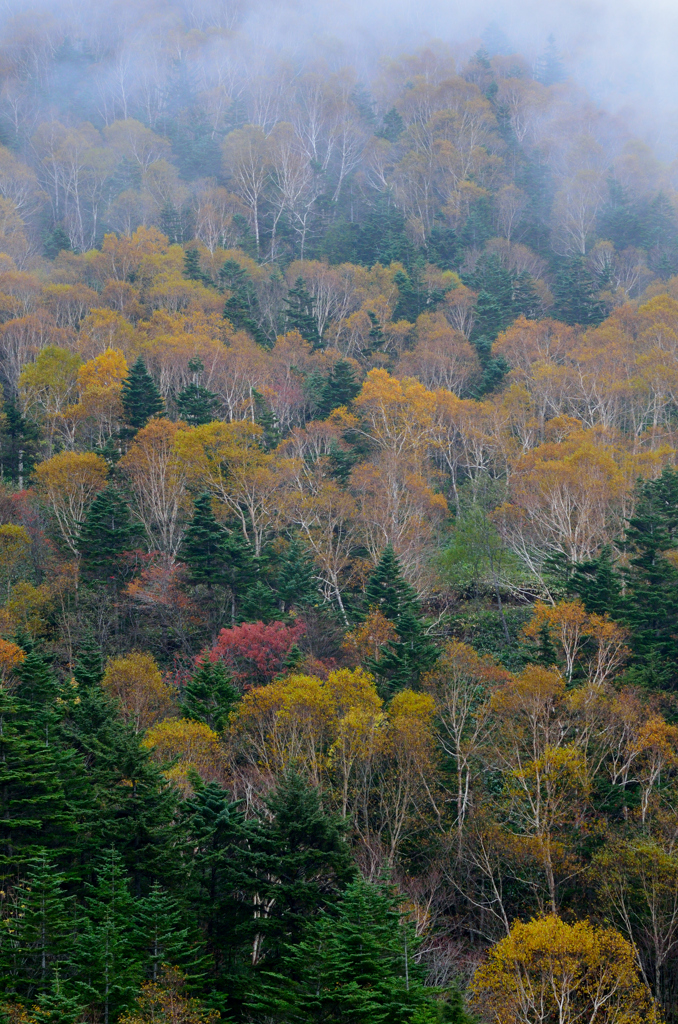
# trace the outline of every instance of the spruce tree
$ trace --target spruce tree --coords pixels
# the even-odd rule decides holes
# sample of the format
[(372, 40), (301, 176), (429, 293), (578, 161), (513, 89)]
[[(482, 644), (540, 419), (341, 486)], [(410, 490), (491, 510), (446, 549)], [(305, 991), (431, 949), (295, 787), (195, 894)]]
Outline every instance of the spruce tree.
[(215, 418), (215, 412), (218, 405), (218, 396), (199, 384), (189, 382), (176, 397), (177, 406), (180, 418), (191, 426), (199, 426), (212, 422)]
[(573, 565), (566, 586), (569, 594), (579, 596), (588, 612), (602, 615), (606, 614), (616, 620), (622, 613), (622, 580), (613, 563), (611, 549), (607, 544), (601, 551), (597, 558)]
[(137, 358), (122, 386), (121, 398), (126, 422), (135, 431), (144, 427), (150, 418), (164, 413), (164, 402), (153, 379), (149, 373), (142, 358)]
[(86, 579), (99, 583), (117, 581), (125, 570), (122, 560), (123, 554), (133, 549), (139, 540), (139, 527), (132, 521), (129, 504), (116, 488), (110, 485), (97, 494), (87, 511), (80, 533), (78, 544), (82, 562), (83, 573)]
[(199, 282), (207, 286), (212, 285), (212, 280), (201, 268), (200, 264), (199, 251), (195, 248), (190, 248), (185, 251), (184, 258), (184, 276), (191, 280)]
[(285, 314), (287, 331), (297, 330), (306, 341), (310, 344), (312, 349), (320, 348), (321, 341), (314, 309), (315, 301), (307, 289), (301, 275), (289, 291), (285, 301), (287, 308)]
[(240, 695), (230, 678), (222, 661), (211, 662), (204, 657), (190, 680), (183, 687), (180, 698), (181, 710), (186, 718), (205, 723), (215, 731), (221, 733), (228, 725), (229, 716), (239, 701)]
[(53, 974), (49, 991), (41, 995), (39, 1004), (31, 1006), (31, 1024), (81, 1024), (86, 1018), (87, 1007), (83, 1005), (77, 997), (69, 993), (68, 987), (62, 979), (60, 968), (56, 967)]
[(554, 290), (555, 307), (554, 312), (555, 318), (569, 325), (579, 325), (585, 327), (596, 326), (605, 318), (606, 312), (604, 304), (597, 298), (595, 284), (583, 256), (575, 256), (564, 262), (557, 274)]
[(44, 994), (50, 994), (55, 969), (60, 964), (68, 961), (72, 951), (73, 909), (65, 893), (65, 877), (44, 847), (27, 861), (24, 876), (13, 889), (3, 913), (5, 927), (0, 946), (0, 993), (7, 997), (39, 1002)]
[(275, 1021), (333, 1024), (407, 1024), (418, 1008), (435, 1007), (424, 985), (424, 972), (417, 958), (419, 943), (411, 924), (403, 918), (400, 907), (401, 901), (386, 882), (374, 883), (357, 878), (348, 885), (334, 912), (325, 911), (309, 924), (299, 942), (286, 946), (277, 970), (265, 973), (260, 988), (251, 995), (248, 1009)]
[(295, 606), (317, 603), (319, 596), (316, 580), (315, 566), (309, 553), (295, 534), (291, 539), (280, 565), (276, 582), (276, 590), (284, 612)]
[(204, 492), (195, 499), (192, 518), (186, 531), (178, 558), (189, 566), (190, 579), (192, 583), (205, 585), (211, 588), (216, 585), (227, 585), (227, 577), (228, 567), (235, 552), (228, 531), (217, 521), (212, 508), (212, 498), (208, 492)]
[(82, 692), (89, 690), (100, 685), (103, 678), (103, 659), (101, 649), (90, 634), (86, 634), (77, 646), (77, 655), (73, 669), (73, 676)]
[(119, 853), (112, 847), (101, 856), (97, 869), (96, 882), (85, 884), (84, 915), (76, 942), (73, 957), (75, 972), (74, 986), (79, 997), (83, 1002), (97, 1007), (105, 1024), (113, 1024), (120, 1012), (130, 1006), (143, 974), (142, 954), (135, 948), (135, 936), (132, 924), (135, 914), (135, 903), (130, 893), (129, 882)]
[(380, 561), (371, 575), (366, 586), (365, 601), (368, 608), (375, 608), (395, 624), (398, 640), (385, 648), (378, 659), (371, 659), (367, 665), (382, 681), (382, 688), (387, 695), (399, 689), (416, 683), (422, 675), (431, 668), (437, 657), (436, 649), (425, 635), (419, 617), (419, 604), (415, 591), (405, 579), (392, 546), (388, 544), (384, 550)]
[(347, 360), (342, 359), (337, 361), (328, 376), (322, 389), (318, 411), (320, 418), (327, 418), (335, 408), (349, 405), (360, 391), (360, 386), (355, 379), (352, 366)]
[(248, 887), (254, 911), (259, 900), (272, 907), (267, 916), (254, 921), (250, 927), (260, 935), (264, 959), (268, 969), (279, 960), (286, 945), (298, 942), (308, 921), (317, 915), (321, 909), (335, 902), (355, 871), (346, 837), (346, 822), (323, 809), (318, 791), (295, 772), (289, 772), (281, 778), (265, 802), (269, 816), (260, 820), (251, 841), (251, 854), (247, 868), (251, 875)]

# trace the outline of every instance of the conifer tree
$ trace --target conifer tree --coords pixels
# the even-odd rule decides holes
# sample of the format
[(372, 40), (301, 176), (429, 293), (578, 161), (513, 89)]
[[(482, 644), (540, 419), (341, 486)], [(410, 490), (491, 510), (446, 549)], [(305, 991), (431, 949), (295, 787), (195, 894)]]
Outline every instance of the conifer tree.
[(77, 657), (73, 669), (73, 676), (81, 690), (85, 691), (100, 685), (103, 678), (103, 661), (101, 649), (94, 640), (91, 634), (86, 634), (77, 646)]
[(193, 516), (187, 530), (178, 557), (188, 565), (191, 582), (212, 588), (218, 586), (230, 588), (235, 599), (244, 597), (256, 578), (256, 569), (250, 548), (237, 530), (228, 531), (217, 521), (212, 508), (211, 496), (205, 491), (195, 499)]
[(121, 556), (126, 552), (132, 550), (139, 538), (138, 528), (132, 520), (128, 503), (116, 488), (110, 485), (97, 494), (88, 509), (81, 529), (78, 544), (85, 577), (96, 582), (113, 581), (119, 578), (123, 571)]
[(0, 993), (11, 998), (28, 999), (38, 1002), (51, 990), (55, 967), (69, 959), (72, 949), (73, 911), (64, 892), (65, 876), (58, 868), (49, 853), (43, 848), (27, 861), (24, 876), (14, 888), (3, 915), (5, 927), (0, 947)]
[(153, 379), (149, 373), (142, 358), (137, 358), (122, 386), (121, 398), (126, 422), (135, 431), (141, 429), (151, 417), (162, 414), (164, 410), (164, 402)]
[(153, 982), (159, 982), (164, 964), (180, 968), (188, 982), (195, 980), (205, 972), (207, 959), (195, 929), (189, 925), (190, 917), (187, 907), (182, 905), (156, 881), (147, 895), (136, 901), (135, 916), (133, 924), (146, 978)]
[(285, 301), (287, 308), (285, 312), (287, 331), (297, 330), (306, 341), (310, 344), (312, 349), (320, 348), (321, 341), (314, 309), (315, 301), (307, 289), (301, 275), (289, 291)]
[(113, 1024), (119, 1012), (130, 1005), (143, 974), (142, 957), (135, 948), (133, 924), (135, 904), (129, 890), (129, 882), (120, 855), (113, 847), (100, 857), (95, 884), (85, 883), (84, 917), (77, 938), (73, 957), (76, 973), (74, 985), (80, 999), (87, 1004), (94, 1004), (100, 1011), (104, 1024)]
[(315, 569), (313, 561), (307, 550), (296, 535), (294, 534), (282, 559), (278, 573), (276, 584), (276, 589), (284, 611), (288, 611), (292, 606), (317, 603), (319, 597), (315, 575)]
[(557, 275), (554, 290), (555, 307), (553, 316), (564, 323), (586, 327), (598, 325), (605, 317), (605, 306), (597, 297), (595, 284), (583, 256), (576, 256), (564, 262)]
[(217, 732), (221, 732), (226, 728), (230, 714), (234, 709), (241, 695), (233, 684), (222, 661), (211, 662), (203, 657), (196, 671), (183, 688), (180, 699), (183, 716), (193, 720), (203, 722)]
[(336, 408), (340, 406), (348, 406), (360, 391), (360, 385), (356, 382), (351, 364), (346, 360), (342, 359), (337, 361), (327, 377), (322, 389), (318, 413), (321, 418), (326, 418)]
[(199, 251), (195, 248), (190, 248), (185, 251), (184, 258), (184, 276), (191, 280), (197, 281), (207, 286), (212, 285), (212, 280), (201, 268), (200, 264)]
[(192, 426), (199, 426), (212, 422), (215, 418), (215, 413), (218, 403), (218, 396), (200, 384), (191, 382), (178, 394), (176, 400), (180, 418)]
[(382, 687), (389, 693), (415, 683), (435, 662), (437, 654), (434, 646), (425, 635), (419, 617), (419, 604), (415, 591), (405, 579), (392, 546), (388, 544), (379, 562), (368, 581), (365, 594), (367, 608), (375, 607), (394, 623), (399, 639), (385, 648), (378, 659), (371, 659), (367, 665), (383, 682)]
[(261, 315), (256, 293), (244, 269), (234, 260), (230, 259), (224, 263), (219, 273), (221, 282), (233, 292), (225, 304), (223, 314), (224, 318), (230, 321), (236, 331), (241, 330), (247, 331), (251, 335), (255, 342), (265, 348), (271, 348), (269, 340), (259, 323)]
[(316, 921), (311, 922), (299, 942), (286, 947), (276, 971), (266, 972), (259, 991), (251, 997), (250, 1010), (277, 1021), (330, 1022), (334, 1024), (407, 1024), (417, 1009), (432, 1005), (416, 955), (419, 944), (412, 926), (402, 918), (399, 899), (388, 885), (355, 878), (341, 897), (334, 913), (322, 912)]
[(0, 421), (0, 475), (23, 489), (34, 468), (40, 445), (40, 429), (34, 421), (24, 417), (16, 403), (9, 400), (5, 405)]
[(605, 545), (597, 558), (573, 565), (567, 584), (568, 593), (579, 596), (588, 612), (601, 615), (607, 614), (615, 620), (622, 615), (622, 594), (621, 579), (614, 566), (610, 547)]
[(252, 838), (251, 857), (248, 867), (252, 874), (248, 887), (254, 906), (258, 899), (271, 906), (268, 916), (254, 921), (250, 927), (259, 937), (258, 942), (268, 969), (279, 959), (285, 946), (299, 941), (305, 926), (321, 909), (335, 902), (341, 891), (355, 873), (346, 836), (346, 823), (323, 809), (318, 791), (295, 772), (289, 772), (279, 780), (266, 802), (270, 817), (260, 820)]
[(58, 965), (54, 971), (49, 991), (41, 995), (39, 1004), (32, 1006), (31, 1011), (31, 1024), (81, 1024), (86, 1018), (86, 1008), (75, 995), (69, 994), (68, 987), (62, 979)]

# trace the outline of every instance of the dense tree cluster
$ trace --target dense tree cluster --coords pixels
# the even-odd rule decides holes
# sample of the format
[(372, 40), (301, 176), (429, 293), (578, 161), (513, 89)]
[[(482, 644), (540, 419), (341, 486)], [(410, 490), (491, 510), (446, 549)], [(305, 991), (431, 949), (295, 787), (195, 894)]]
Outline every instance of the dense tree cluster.
[(213, 1024), (217, 1021), (298, 1024), (649, 1023), (678, 1020), (676, 801), (678, 797), (678, 431), (678, 227), (672, 168), (665, 167), (568, 82), (553, 42), (535, 67), (500, 46), (459, 63), (442, 45), (385, 62), (371, 77), (247, 49), (247, 5), (205, 4), (172, 4), (144, 53), (143, 71), (103, 13), (69, 36), (67, 20), (8, 20), (3, 29), (0, 140), (0, 1020), (9, 1024)]

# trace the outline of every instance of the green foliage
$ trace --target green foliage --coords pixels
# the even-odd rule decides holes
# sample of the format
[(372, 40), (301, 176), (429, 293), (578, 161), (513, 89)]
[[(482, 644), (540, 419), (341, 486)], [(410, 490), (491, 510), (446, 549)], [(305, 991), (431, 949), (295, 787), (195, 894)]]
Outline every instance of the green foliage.
[(138, 358), (131, 368), (128, 375), (123, 383), (121, 397), (126, 423), (135, 431), (144, 427), (150, 418), (164, 413), (164, 402), (153, 379), (149, 373), (142, 358)]
[(191, 426), (198, 426), (212, 422), (216, 417), (215, 413), (219, 397), (198, 383), (190, 382), (177, 396), (176, 401), (180, 417)]
[(554, 291), (555, 306), (554, 313), (555, 318), (570, 325), (580, 325), (584, 327), (595, 326), (603, 320), (606, 314), (604, 305), (597, 297), (596, 285), (586, 264), (584, 257), (577, 256), (569, 259), (562, 264), (557, 275)]
[(132, 550), (139, 538), (139, 530), (136, 524), (132, 521), (129, 504), (116, 488), (110, 485), (97, 494), (88, 509), (81, 529), (78, 544), (85, 578), (91, 581), (102, 582), (119, 580), (125, 569), (122, 557), (125, 552)]
[(353, 368), (347, 360), (342, 359), (337, 361), (327, 377), (321, 391), (318, 406), (318, 414), (320, 418), (326, 418), (336, 408), (343, 406), (349, 406), (360, 390), (360, 385), (355, 379)]
[(222, 732), (227, 726), (230, 713), (234, 710), (240, 696), (221, 661), (213, 662), (203, 658), (194, 674), (183, 687), (180, 699), (183, 715), (187, 718), (203, 722), (217, 732)]
[(302, 277), (298, 277), (294, 285), (289, 291), (285, 301), (287, 308), (285, 313), (286, 327), (288, 331), (297, 330), (301, 335), (311, 346), (314, 350), (320, 347), (321, 343), (315, 312), (315, 302), (308, 290)]
[(435, 1018), (414, 1017), (413, 1013), (429, 1004), (421, 970), (416, 961), (417, 943), (413, 927), (403, 919), (400, 909), (400, 900), (386, 882), (372, 883), (359, 878), (349, 884), (334, 911), (323, 911), (315, 922), (310, 923), (299, 941), (286, 947), (277, 972), (267, 972), (265, 982), (250, 1003), (251, 1009), (276, 1021), (337, 1024), (385, 1024)]
[(41, 437), (40, 429), (35, 422), (22, 416), (18, 405), (12, 400), (5, 404), (0, 423), (0, 472), (2, 477), (23, 489), (36, 463)]
[(319, 599), (315, 567), (311, 556), (297, 535), (293, 535), (279, 565), (276, 583), (276, 590), (283, 611), (287, 611), (296, 606), (317, 603)]

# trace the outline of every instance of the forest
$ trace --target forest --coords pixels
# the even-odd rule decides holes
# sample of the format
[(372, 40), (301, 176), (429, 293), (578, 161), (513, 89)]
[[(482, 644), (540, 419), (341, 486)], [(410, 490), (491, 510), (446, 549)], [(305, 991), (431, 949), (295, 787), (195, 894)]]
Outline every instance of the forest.
[(32, 1024), (678, 1024), (678, 169), (574, 82), (553, 38), (523, 57), (495, 25), (463, 47), (443, 43), (351, 62), (343, 48), (319, 42), (313, 51), (260, 45), (247, 27), (255, 2), (142, 0), (134, 6), (2, 8), (0, 42), (0, 1023)]

